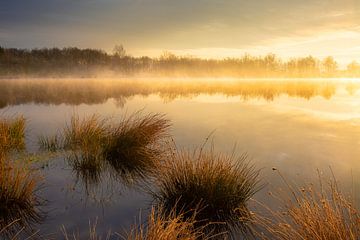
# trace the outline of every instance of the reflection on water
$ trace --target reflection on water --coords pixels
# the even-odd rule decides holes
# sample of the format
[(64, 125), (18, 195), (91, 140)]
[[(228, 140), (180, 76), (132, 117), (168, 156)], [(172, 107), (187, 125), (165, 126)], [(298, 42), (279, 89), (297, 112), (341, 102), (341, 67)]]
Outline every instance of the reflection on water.
[[(271, 168), (276, 168), (291, 182), (299, 184), (317, 181), (317, 168), (321, 171), (325, 179), (331, 176), (330, 167), (345, 190), (353, 188), (359, 200), (360, 178), (360, 94), (358, 81), (316, 80), (280, 80), (242, 81), (232, 80), (224, 83), (219, 80), (207, 81), (203, 80), (195, 82), (190, 80), (182, 81), (174, 80), (171, 84), (163, 81), (141, 80), (132, 81), (68, 80), (60, 81), (55, 79), (44, 82), (37, 80), (0, 80), (0, 101), (8, 114), (21, 113), (28, 119), (27, 136), (27, 149), (34, 153), (38, 148), (36, 139), (40, 135), (52, 136), (69, 120), (74, 112), (83, 115), (99, 114), (104, 117), (122, 119), (124, 115), (142, 109), (146, 112), (164, 113), (174, 123), (171, 134), (179, 147), (191, 148), (202, 143), (213, 130), (217, 150), (231, 153), (236, 142), (236, 154), (247, 152), (256, 166), (262, 169), (261, 176), (267, 187), (256, 194), (256, 200), (272, 205), (267, 193), (282, 186), (280, 177)], [(119, 230), (132, 224), (141, 208), (143, 217), (149, 209), (152, 199), (149, 195), (135, 189), (123, 188), (118, 186), (121, 180), (111, 181), (105, 176), (95, 188), (102, 193), (88, 199), (84, 182), (80, 181), (76, 184), (77, 177), (87, 179), (89, 185), (99, 176), (77, 176), (68, 161), (59, 156), (49, 162), (49, 167), (42, 170), (45, 178), (45, 186), (41, 192), (42, 197), (49, 201), (47, 208), (48, 216), (46, 222), (38, 226), (42, 233), (59, 233), (59, 226), (64, 225), (69, 232), (78, 230), (81, 235), (88, 231), (88, 222), (98, 218), (98, 232), (104, 234), (108, 229)]]
[(339, 82), (339, 80), (271, 80), (239, 80), (233, 79), (221, 80), (210, 80), (208, 79), (196, 80), (189, 79), (185, 80), (177, 80), (169, 79), (165, 80), (133, 79), (128, 80), (124, 79), (117, 80), (109, 79), (75, 79), (65, 80), (59, 79), (43, 80), (35, 80), (5, 79), (0, 81), (0, 107), (5, 107), (11, 105), (28, 103), (49, 104), (59, 104), (64, 103), (73, 105), (86, 104), (96, 104), (103, 103), (110, 98), (114, 98), (119, 106), (124, 106), (129, 98), (136, 95), (147, 96), (154, 94), (161, 96), (163, 100), (168, 102), (181, 97), (191, 98), (203, 94), (211, 95), (220, 94), (226, 96), (238, 96), (242, 99), (246, 100), (254, 98), (263, 99), (271, 101), (282, 95), (287, 95), (290, 97), (297, 97), (308, 99), (318, 96), (328, 99), (332, 97), (336, 92), (337, 87), (342, 86), (347, 90), (350, 95), (355, 93), (360, 88), (360, 83), (353, 80), (346, 82)]

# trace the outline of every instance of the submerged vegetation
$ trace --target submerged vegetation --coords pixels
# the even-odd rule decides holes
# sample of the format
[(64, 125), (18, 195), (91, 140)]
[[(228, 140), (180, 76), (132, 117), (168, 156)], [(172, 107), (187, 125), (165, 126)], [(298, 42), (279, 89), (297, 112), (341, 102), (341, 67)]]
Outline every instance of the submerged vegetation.
[(101, 50), (93, 49), (65, 48), (61, 49), (57, 48), (47, 48), (30, 50), (26, 49), (4, 48), (0, 47), (0, 76), (94, 76), (108, 72), (112, 74), (125, 75), (170, 76), (215, 77), (213, 76), (228, 77), (360, 77), (360, 64), (355, 61), (348, 65), (347, 70), (340, 70), (336, 61), (330, 56), (323, 59), (318, 59), (311, 56), (283, 60), (273, 54), (269, 54), (265, 56), (253, 56), (246, 54), (239, 58), (211, 59), (204, 59), (188, 56), (177, 56), (169, 52), (166, 52), (158, 58), (142, 57), (132, 57), (126, 54), (125, 50), (122, 47), (116, 48), (122, 51), (115, 50), (114, 54), (109, 54)]
[(234, 156), (217, 153), (212, 149), (207, 151), (203, 149), (199, 149), (194, 151), (175, 151), (169, 154), (169, 159), (165, 162), (157, 181), (158, 187), (158, 192), (155, 192), (155, 199), (163, 206), (166, 211), (171, 212), (175, 205), (177, 213), (185, 212), (191, 215), (195, 213), (196, 225), (200, 225), (205, 226), (204, 231), (216, 233), (227, 232), (231, 233), (231, 230), (241, 230), (244, 234), (249, 230), (247, 226), (250, 215), (247, 206), (248, 200), (260, 189), (259, 184), (259, 171), (254, 168), (246, 159), (246, 154), (236, 159)]

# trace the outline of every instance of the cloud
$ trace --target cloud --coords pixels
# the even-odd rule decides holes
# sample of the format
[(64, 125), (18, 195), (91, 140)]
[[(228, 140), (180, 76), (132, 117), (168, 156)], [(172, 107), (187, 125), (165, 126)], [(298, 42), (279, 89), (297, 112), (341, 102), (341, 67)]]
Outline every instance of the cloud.
[(6, 46), (23, 47), (60, 46), (75, 45), (81, 47), (93, 47), (111, 50), (114, 44), (122, 43), (132, 52), (139, 52), (149, 49), (171, 49), (179, 51), (186, 49), (215, 49), (222, 48), (231, 49), (258, 48), (262, 46), (273, 46), (280, 42), (301, 44), (304, 39), (320, 36), (331, 36), (327, 33), (346, 31), (359, 31), (360, 21), (360, 3), (356, 0), (262, 0), (255, 1), (235, 0), (183, 0), (179, 1), (173, 0), (31, 0), (5, 0), (0, 7), (0, 42)]

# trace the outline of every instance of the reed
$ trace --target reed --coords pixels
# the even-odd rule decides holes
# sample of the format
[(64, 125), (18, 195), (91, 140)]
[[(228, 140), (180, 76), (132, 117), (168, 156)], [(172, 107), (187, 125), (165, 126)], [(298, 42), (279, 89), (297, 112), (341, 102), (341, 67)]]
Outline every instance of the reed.
[(176, 205), (175, 209), (177, 213), (186, 212), (191, 214), (197, 211), (195, 220), (197, 225), (206, 225), (205, 231), (215, 233), (228, 232), (229, 234), (234, 230), (240, 230), (245, 234), (248, 228), (246, 226), (250, 216), (247, 207), (248, 200), (260, 189), (259, 182), (259, 171), (254, 168), (249, 162), (246, 155), (243, 155), (238, 158), (232, 155), (214, 153), (213, 147), (211, 150), (198, 149), (194, 151), (182, 150), (180, 151), (176, 150), (171, 153), (168, 160), (164, 164), (158, 175), (157, 183), (158, 189), (154, 194), (156, 201), (162, 205), (169, 213)]
[(25, 147), (25, 123), (26, 121), (24, 117), (20, 116), (18, 117), (8, 118), (4, 118), (0, 119), (0, 151), (7, 152), (13, 150), (17, 150), (19, 151), (24, 149)]
[(30, 171), (28, 168), (15, 163), (8, 160), (4, 160), (5, 156), (1, 156), (0, 167), (0, 229), (4, 228), (11, 223), (15, 223), (2, 232), (2, 235), (7, 236), (7, 237), (15, 233), (18, 229), (29, 228), (32, 223), (41, 221), (42, 217), (37, 208), (41, 203), (35, 194), (37, 185), (40, 177)]
[(265, 209), (268, 216), (266, 217), (257, 215), (256, 219), (256, 224), (261, 227), (258, 233), (259, 239), (270, 240), (270, 239), (281, 240), (286, 240), (290, 239), (299, 240), (358, 240), (360, 235), (360, 215), (359, 210), (351, 199), (346, 197), (339, 190), (335, 181), (333, 180), (323, 187), (322, 181), (318, 190), (313, 185), (309, 185), (301, 188), (294, 187), (288, 184), (291, 195), (288, 199), (282, 199), (284, 207), (277, 211), (272, 210), (267, 207)]
[(101, 147), (104, 143), (107, 137), (109, 131), (108, 120), (106, 119), (102, 119), (99, 115), (95, 115), (95, 114), (88, 117), (81, 118), (77, 115), (73, 115), (70, 120), (70, 121), (65, 127), (63, 131), (64, 145), (64, 149), (73, 150), (80, 150), (84, 152), (97, 154)]
[(38, 139), (38, 143), (40, 150), (45, 151), (51, 152), (55, 152), (63, 148), (63, 145), (61, 137), (57, 135), (52, 135), (54, 136), (39, 136)]
[(125, 117), (120, 121), (116, 123), (97, 115), (81, 118), (77, 115), (72, 116), (70, 121), (59, 134), (52, 137), (39, 137), (40, 148), (49, 151), (65, 150), (68, 155), (69, 162), (77, 176), (81, 178), (87, 183), (97, 183), (101, 178), (101, 174), (104, 169), (110, 169), (113, 175), (128, 183), (133, 183), (139, 179), (144, 179), (155, 170), (161, 159), (160, 155), (163, 153), (162, 143), (165, 137), (167, 137), (170, 124), (163, 114), (155, 114), (141, 115), (139, 111), (129, 117)]
[[(95, 221), (95, 223), (91, 224), (93, 223), (89, 222), (89, 232), (88, 236), (85, 237), (87, 238), (81, 238), (79, 233), (71, 233), (73, 234), (68, 233), (68, 232), (64, 226), (62, 226), (61, 230), (63, 234), (64, 240), (78, 240), (82, 239), (93, 240), (108, 240), (113, 239), (112, 236), (110, 232), (104, 237), (103, 237), (98, 234), (96, 229), (97, 225), (97, 221)], [(120, 238), (115, 238), (118, 239)]]
[(124, 120), (112, 129), (103, 148), (103, 157), (115, 172), (126, 178), (130, 178), (139, 177), (144, 178), (146, 174), (148, 174), (154, 170), (159, 163), (163, 151), (162, 144), (162, 140), (168, 136), (168, 132), (170, 125), (169, 121), (162, 114), (152, 114), (141, 116), (137, 113)]
[(174, 210), (169, 213), (171, 214), (165, 214), (164, 210), (161, 207), (157, 209), (153, 207), (151, 213), (148, 217), (147, 223), (146, 225), (142, 224), (138, 226), (133, 226), (124, 239), (129, 240), (189, 240), (206, 239), (208, 238), (201, 230), (196, 228), (195, 225), (196, 221), (194, 217), (186, 218), (183, 214), (179, 214)]

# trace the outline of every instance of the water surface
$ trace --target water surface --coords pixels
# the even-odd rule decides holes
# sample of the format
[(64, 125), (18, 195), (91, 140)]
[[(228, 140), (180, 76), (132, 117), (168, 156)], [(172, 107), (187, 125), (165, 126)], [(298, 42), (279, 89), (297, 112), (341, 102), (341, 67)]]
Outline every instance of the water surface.
[[(191, 148), (201, 145), (211, 131), (216, 150), (231, 153), (235, 150), (239, 154), (246, 152), (256, 166), (262, 169), (261, 174), (262, 182), (267, 185), (254, 198), (275, 208), (274, 203), (268, 196), (268, 191), (274, 191), (283, 187), (280, 177), (272, 168), (277, 168), (289, 181), (300, 184), (318, 181), (317, 169), (327, 180), (331, 175), (331, 168), (344, 191), (360, 188), (360, 81), (356, 79), (291, 79), (287, 80), (193, 79), (166, 79), (162, 80), (150, 79), (128, 79), (124, 80), (102, 79), (6, 79), (0, 81), (0, 106), (5, 114), (23, 114), (27, 120), (27, 148), (29, 152), (38, 152), (37, 136), (56, 133), (74, 113), (84, 116), (96, 114), (117, 119), (141, 109), (145, 112), (165, 113), (173, 125), (171, 133), (178, 147)], [(60, 228), (63, 224), (69, 232), (77, 231), (81, 234), (88, 231), (89, 220), (93, 222), (97, 220), (99, 233), (110, 230), (121, 231), (138, 220), (140, 210), (145, 217), (151, 205), (152, 200), (150, 195), (107, 177), (97, 186), (87, 188), (64, 159), (60, 157), (53, 157), (41, 171), (44, 176), (44, 182), (39, 194), (48, 202), (43, 208), (47, 215), (44, 223), (38, 225), (42, 234), (56, 236), (60, 234)]]

